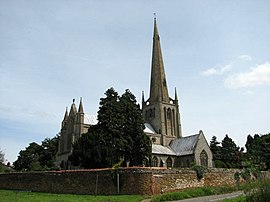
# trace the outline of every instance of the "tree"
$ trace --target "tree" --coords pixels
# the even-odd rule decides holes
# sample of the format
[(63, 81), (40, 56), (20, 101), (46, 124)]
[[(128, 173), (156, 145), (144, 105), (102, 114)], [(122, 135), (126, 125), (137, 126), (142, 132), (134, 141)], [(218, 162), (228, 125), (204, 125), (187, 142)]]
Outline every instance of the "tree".
[(55, 157), (58, 149), (58, 145), (59, 137), (58, 135), (54, 137), (50, 139), (51, 138), (46, 138), (42, 141), (42, 145), (41, 143), (42, 150), (39, 155), (40, 155), (38, 161), (39, 159), (40, 165), (41, 165), (43, 169), (51, 169), (55, 167), (54, 162), (55, 164)]
[(226, 164), (221, 160), (222, 156), (221, 153), (222, 147), (220, 146), (220, 142), (217, 141), (217, 137), (215, 136), (213, 136), (210, 142), (210, 148), (212, 152), (213, 156), (213, 159), (215, 167), (219, 168), (222, 167), (226, 167)]
[(261, 135), (261, 136), (257, 134), (254, 135), (254, 139), (251, 135), (248, 135), (247, 140), (245, 146), (247, 150), (247, 154), (246, 155), (248, 160), (252, 162), (252, 164), (253, 164), (261, 170), (270, 169), (270, 132), (269, 134)]
[(15, 171), (16, 170), (21, 170), (30, 171), (32, 166), (32, 162), (34, 161), (36, 154), (39, 154), (41, 152), (42, 148), (40, 145), (34, 142), (33, 142), (29, 144), (29, 145), (25, 150), (21, 150), (19, 153), (18, 159), (13, 163)]
[(87, 134), (83, 134), (73, 146), (73, 153), (69, 159), (73, 165), (88, 168), (111, 167), (115, 164), (124, 161), (125, 163), (130, 162), (131, 165), (141, 165), (146, 158), (148, 158), (151, 153), (151, 147), (150, 140), (147, 135), (143, 133), (144, 128), (144, 124), (139, 106), (137, 105), (135, 96), (128, 90), (120, 97), (112, 87), (105, 92), (105, 98), (101, 98), (99, 111), (98, 112), (98, 125), (91, 127)]
[(3, 151), (2, 151), (0, 147), (0, 167), (3, 163), (4, 164), (5, 159), (4, 156), (5, 156)]
[(221, 158), (221, 149), (220, 142), (217, 141), (217, 137), (215, 136), (213, 136), (210, 142), (210, 148), (213, 154), (213, 160), (220, 160)]
[(27, 146), (25, 150), (20, 150), (17, 160), (13, 163), (15, 170), (22, 170), (26, 171), (37, 170), (48, 170), (53, 169), (56, 167), (54, 166), (56, 151), (57, 153), (58, 143), (58, 136), (55, 137), (51, 139), (47, 137), (44, 141), (43, 140), (41, 145), (38, 144), (34, 142), (30, 143), (28, 147)]
[(135, 96), (127, 89), (124, 94), (121, 96), (120, 101), (122, 113), (124, 115), (123, 134), (125, 138), (126, 142), (125, 149), (124, 148), (125, 153), (124, 158), (126, 163), (129, 162), (132, 166), (137, 165), (135, 166), (142, 164), (143, 161), (150, 157), (151, 153), (151, 143), (149, 138), (144, 132), (144, 122), (140, 108), (140, 107), (137, 103)]
[(226, 133), (226, 135), (222, 141), (221, 158), (221, 160), (226, 164), (228, 168), (237, 168), (241, 167), (241, 156), (240, 149), (228, 135)]

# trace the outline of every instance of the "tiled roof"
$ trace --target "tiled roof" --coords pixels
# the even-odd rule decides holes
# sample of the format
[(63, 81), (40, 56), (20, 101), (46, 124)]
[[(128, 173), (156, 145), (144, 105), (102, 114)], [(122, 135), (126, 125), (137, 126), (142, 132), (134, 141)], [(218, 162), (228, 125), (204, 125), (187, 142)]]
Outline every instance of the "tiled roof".
[(95, 115), (84, 114), (84, 124), (95, 125), (98, 123), (97, 116)]
[(146, 123), (144, 124), (145, 126), (144, 132), (147, 133), (156, 134), (155, 130), (153, 128), (149, 123)]
[(193, 135), (176, 139), (174, 140), (170, 143), (170, 147), (174, 150), (177, 155), (177, 156), (188, 155), (193, 154), (197, 143), (198, 141), (199, 134), (195, 134), (197, 135)]
[(152, 153), (155, 154), (169, 155), (173, 155), (175, 156), (176, 154), (171, 148), (160, 145), (154, 144), (152, 144)]

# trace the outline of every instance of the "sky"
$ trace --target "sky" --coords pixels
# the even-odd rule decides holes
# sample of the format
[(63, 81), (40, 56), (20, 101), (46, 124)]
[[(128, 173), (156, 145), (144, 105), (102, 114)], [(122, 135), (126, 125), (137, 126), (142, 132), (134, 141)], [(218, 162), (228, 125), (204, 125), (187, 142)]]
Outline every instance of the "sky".
[(0, 148), (5, 154), (6, 161), (14, 162), (17, 158), (19, 151), (24, 149), (32, 142), (40, 143), (47, 137), (52, 138), (59, 132), (65, 109), (71, 105), (74, 97), (77, 107), (81, 96), (83, 100), (85, 113), (97, 114), (100, 99), (108, 88), (113, 87), (121, 95), (125, 89), (130, 89), (140, 104), (142, 90), (146, 99), (149, 95), (150, 73), (153, 30), (153, 13), (156, 13), (166, 74), (170, 96), (174, 98), (174, 88), (177, 88), (180, 107), (183, 136), (195, 134), (202, 129), (208, 141), (215, 135), (220, 142), (228, 134), (239, 146), (244, 147), (248, 134), (265, 134), (270, 132), (270, 0), (207, 0), (133, 1), (119, 0), (113, 1), (73, 0), (0, 0)]

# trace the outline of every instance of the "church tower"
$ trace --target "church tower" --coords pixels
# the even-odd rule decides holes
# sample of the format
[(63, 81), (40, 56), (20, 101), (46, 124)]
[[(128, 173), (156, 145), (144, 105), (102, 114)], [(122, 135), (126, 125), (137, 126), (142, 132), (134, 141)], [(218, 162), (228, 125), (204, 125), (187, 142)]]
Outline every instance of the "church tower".
[(167, 146), (174, 139), (182, 137), (179, 108), (177, 95), (176, 88), (175, 91), (175, 95), (174, 99), (170, 98), (169, 96), (166, 78), (162, 54), (161, 50), (160, 39), (157, 26), (156, 18), (154, 18), (154, 31), (153, 38), (152, 61), (151, 69), (150, 92), (150, 96), (148, 100), (144, 101), (144, 95), (142, 95), (142, 106), (143, 116), (146, 123), (151, 125), (157, 134), (160, 134), (160, 145)]

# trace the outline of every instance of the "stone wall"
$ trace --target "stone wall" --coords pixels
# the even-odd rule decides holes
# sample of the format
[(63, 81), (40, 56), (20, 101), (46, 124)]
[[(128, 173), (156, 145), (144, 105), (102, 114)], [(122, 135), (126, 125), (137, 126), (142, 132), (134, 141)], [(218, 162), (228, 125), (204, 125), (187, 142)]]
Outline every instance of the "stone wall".
[(227, 184), (231, 185), (235, 183), (234, 174), (237, 170), (212, 169), (205, 173), (203, 179), (199, 181), (197, 179), (196, 172), (189, 169), (174, 170), (166, 169), (144, 168), (126, 168), (122, 169), (114, 169), (85, 170), (63, 171), (42, 172), (12, 173), (8, 173), (0, 174), (0, 189), (27, 190), (32, 191), (56, 193), (89, 194), (107, 195), (118, 194), (145, 194), (149, 195), (182, 190), (186, 188), (208, 186), (215, 186)]

